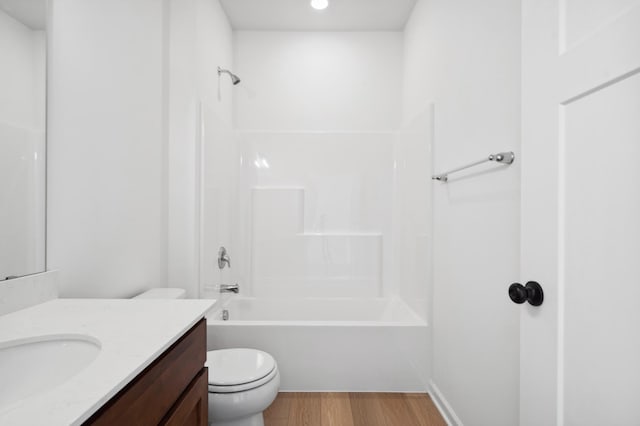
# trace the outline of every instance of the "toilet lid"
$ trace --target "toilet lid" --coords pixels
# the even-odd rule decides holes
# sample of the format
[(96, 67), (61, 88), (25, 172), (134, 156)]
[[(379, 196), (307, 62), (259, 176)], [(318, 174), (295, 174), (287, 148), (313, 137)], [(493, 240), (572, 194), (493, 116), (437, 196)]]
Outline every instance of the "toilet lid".
[(262, 379), (274, 370), (276, 363), (272, 356), (265, 352), (254, 349), (239, 349), (228, 349), (209, 351), (207, 355), (206, 367), (209, 369), (209, 384), (216, 386), (231, 386), (249, 383)]

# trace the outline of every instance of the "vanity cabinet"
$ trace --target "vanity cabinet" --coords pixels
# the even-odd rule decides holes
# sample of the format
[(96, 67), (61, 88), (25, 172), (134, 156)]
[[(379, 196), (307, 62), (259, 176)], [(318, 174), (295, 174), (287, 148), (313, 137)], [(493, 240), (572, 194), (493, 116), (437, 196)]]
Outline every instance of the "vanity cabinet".
[(203, 426), (207, 425), (208, 400), (208, 374), (205, 366), (206, 358), (206, 321), (202, 319), (124, 388), (92, 416), (84, 425), (182, 425)]

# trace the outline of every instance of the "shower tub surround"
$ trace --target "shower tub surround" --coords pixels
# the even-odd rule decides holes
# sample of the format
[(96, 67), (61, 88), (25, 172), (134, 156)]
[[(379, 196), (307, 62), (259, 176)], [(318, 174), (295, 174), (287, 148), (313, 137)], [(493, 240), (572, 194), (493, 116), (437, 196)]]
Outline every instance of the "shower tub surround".
[[(428, 294), (424, 290), (430, 274), (423, 247), (428, 247), (428, 229), (413, 227), (414, 220), (397, 219), (412, 227), (396, 238), (393, 230), (396, 175), (408, 165), (393, 162), (397, 144), (424, 143), (429, 140), (421, 128), (407, 128), (401, 136), (397, 132), (295, 131), (267, 131), (237, 130), (212, 139), (205, 149), (209, 154), (205, 166), (205, 198), (203, 219), (204, 249), (201, 264), (206, 266), (200, 280), (200, 297), (226, 297), (218, 313), (207, 318), (208, 350), (238, 347), (256, 348), (272, 354), (279, 364), (282, 391), (427, 392), (430, 364), (430, 329), (426, 310)], [(220, 245), (227, 247), (232, 259), (232, 268), (219, 271), (212, 261)], [(408, 270), (401, 276), (394, 271), (394, 248), (416, 254), (401, 265)], [(220, 283), (239, 283), (240, 295), (217, 295), (215, 286)], [(419, 168), (429, 174), (429, 156), (413, 152), (410, 145), (403, 151), (407, 156), (416, 155)], [(429, 182), (429, 178), (405, 173), (400, 178)], [(415, 208), (412, 213), (427, 223), (430, 216)], [(222, 321), (222, 308), (228, 312), (230, 320)], [(407, 201), (401, 207), (411, 209), (415, 205)], [(214, 135), (211, 129), (204, 134)]]
[[(429, 374), (428, 347), (429, 325), (417, 315), (400, 299), (392, 298), (315, 298), (311, 299), (263, 298), (246, 298), (232, 296), (207, 318), (208, 350), (238, 347), (256, 348), (273, 354), (281, 371), (281, 391), (295, 391), (426, 392)], [(228, 311), (229, 321), (222, 320), (222, 310)]]

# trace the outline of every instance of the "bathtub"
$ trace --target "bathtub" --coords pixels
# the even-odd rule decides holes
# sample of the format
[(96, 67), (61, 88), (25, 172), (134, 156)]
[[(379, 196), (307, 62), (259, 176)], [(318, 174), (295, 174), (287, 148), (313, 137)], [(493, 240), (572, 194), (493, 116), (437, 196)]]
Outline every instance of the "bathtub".
[[(208, 350), (238, 347), (257, 348), (273, 354), (281, 371), (281, 391), (427, 392), (429, 372), (429, 329), (427, 323), (417, 315), (403, 302), (397, 299), (281, 299), (247, 298), (233, 296), (218, 307), (207, 318)], [(222, 309), (229, 311), (229, 321), (222, 320)]]

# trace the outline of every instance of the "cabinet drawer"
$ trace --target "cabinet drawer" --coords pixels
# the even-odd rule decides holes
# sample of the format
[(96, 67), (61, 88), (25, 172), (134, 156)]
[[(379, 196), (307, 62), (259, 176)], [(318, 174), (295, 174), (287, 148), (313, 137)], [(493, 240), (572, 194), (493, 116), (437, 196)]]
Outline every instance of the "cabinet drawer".
[(206, 426), (208, 418), (208, 371), (205, 367), (192, 382), (175, 405), (170, 412), (161, 423), (162, 426)]
[(90, 425), (158, 425), (167, 414), (199, 373), (201, 374), (206, 360), (206, 321), (203, 319), (191, 329), (114, 397), (95, 413), (85, 424)]

